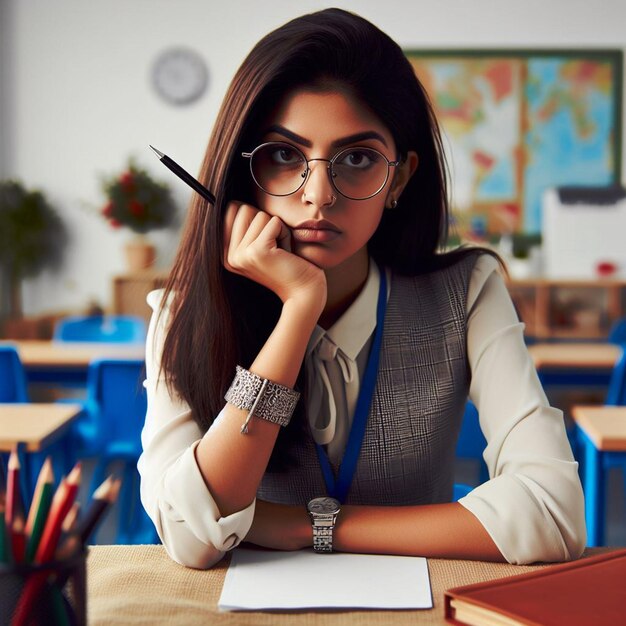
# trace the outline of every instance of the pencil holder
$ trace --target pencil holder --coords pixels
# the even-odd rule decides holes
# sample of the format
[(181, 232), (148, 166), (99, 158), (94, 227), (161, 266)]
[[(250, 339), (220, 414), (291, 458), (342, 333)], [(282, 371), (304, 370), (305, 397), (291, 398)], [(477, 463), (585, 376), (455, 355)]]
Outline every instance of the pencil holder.
[(75, 626), (86, 626), (86, 550), (62, 561), (55, 561), (40, 565), (23, 564), (0, 565), (0, 626), (30, 626), (34, 625)]

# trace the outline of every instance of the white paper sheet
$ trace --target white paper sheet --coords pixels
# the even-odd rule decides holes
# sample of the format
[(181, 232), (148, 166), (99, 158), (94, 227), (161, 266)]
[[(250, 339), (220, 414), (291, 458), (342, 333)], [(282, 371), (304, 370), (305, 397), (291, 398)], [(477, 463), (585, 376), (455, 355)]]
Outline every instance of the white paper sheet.
[(291, 552), (253, 550), (238, 548), (233, 553), (218, 606), (221, 611), (250, 610), (330, 608), (403, 609), (424, 609), (433, 607), (427, 563), (424, 557), (385, 556), (339, 553), (317, 554), (310, 550)]

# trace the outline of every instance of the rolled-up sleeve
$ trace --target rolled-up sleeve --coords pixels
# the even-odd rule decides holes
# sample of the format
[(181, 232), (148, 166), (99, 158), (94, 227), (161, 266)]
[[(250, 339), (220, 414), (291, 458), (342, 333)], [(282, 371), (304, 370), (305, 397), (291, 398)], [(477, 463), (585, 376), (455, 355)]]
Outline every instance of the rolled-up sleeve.
[(578, 465), (571, 452), (561, 411), (550, 407), (524, 342), (523, 333), (524, 325), (520, 323), (503, 280), (492, 257), (484, 256), (477, 261), (472, 277), (468, 294), (468, 357), (472, 375), (470, 398), (478, 409), (481, 427), (488, 443), (484, 455), (491, 479), (475, 489), (458, 502), (477, 517), (508, 561), (519, 564), (540, 561), (562, 561), (580, 557), (586, 542), (583, 493), (578, 474)]
[(159, 290), (149, 293), (148, 302), (153, 310), (146, 345), (146, 378), (144, 385), (147, 391), (147, 413), (142, 435), (142, 452), (138, 465), (141, 481), (141, 499), (144, 507), (154, 523), (160, 538), (171, 558), (183, 565), (200, 569), (207, 569), (220, 560), (224, 553), (239, 544), (249, 530), (254, 516), (255, 501), (243, 510), (223, 518), (205, 483), (195, 456), (195, 449), (202, 437), (202, 433), (192, 416), (190, 408), (186, 403), (169, 393), (164, 380), (160, 376), (160, 363), (167, 319), (167, 308), (159, 317), (159, 310), (163, 291)]

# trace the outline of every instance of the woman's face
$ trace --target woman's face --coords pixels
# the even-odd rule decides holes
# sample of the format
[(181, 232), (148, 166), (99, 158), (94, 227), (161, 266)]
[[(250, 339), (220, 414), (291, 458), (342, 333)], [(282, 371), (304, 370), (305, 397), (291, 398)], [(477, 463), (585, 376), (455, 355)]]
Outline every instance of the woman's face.
[[(286, 196), (272, 196), (256, 187), (255, 200), (258, 208), (281, 219), (292, 232), (292, 251), (323, 269), (335, 268), (349, 259), (367, 261), (367, 243), (377, 228), (385, 208), (400, 193), (394, 185), (395, 167), (390, 167), (389, 178), (380, 193), (366, 200), (351, 200), (339, 194), (330, 182), (328, 164), (322, 161), (309, 162), (310, 173), (303, 186), (294, 193)], [(307, 159), (330, 159), (342, 149), (355, 146), (372, 148), (383, 154), (390, 162), (397, 159), (395, 143), (389, 131), (375, 115), (355, 99), (338, 91), (316, 92), (301, 89), (288, 94), (266, 121), (261, 131), (261, 143), (273, 141), (286, 142), (298, 148)], [(289, 153), (279, 153), (277, 159), (290, 159)], [(357, 161), (351, 160), (349, 165), (358, 165)]]

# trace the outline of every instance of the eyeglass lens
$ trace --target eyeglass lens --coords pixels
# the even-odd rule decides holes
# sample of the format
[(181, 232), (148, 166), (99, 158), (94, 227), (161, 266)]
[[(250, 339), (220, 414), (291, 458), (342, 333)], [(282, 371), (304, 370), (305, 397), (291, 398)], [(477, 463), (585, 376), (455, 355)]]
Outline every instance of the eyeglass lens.
[[(389, 167), (387, 159), (376, 150), (363, 147), (343, 149), (332, 158), (330, 165), (330, 175), (335, 188), (343, 195), (352, 199), (364, 199), (376, 194), (384, 185), (387, 180)], [(256, 182), (267, 193), (279, 196), (292, 194), (302, 186), (307, 176), (307, 161), (302, 152), (289, 144), (276, 142), (263, 145), (256, 149), (251, 158), (251, 171)], [(319, 165), (326, 167), (325, 162)]]

